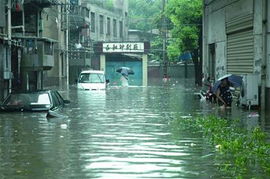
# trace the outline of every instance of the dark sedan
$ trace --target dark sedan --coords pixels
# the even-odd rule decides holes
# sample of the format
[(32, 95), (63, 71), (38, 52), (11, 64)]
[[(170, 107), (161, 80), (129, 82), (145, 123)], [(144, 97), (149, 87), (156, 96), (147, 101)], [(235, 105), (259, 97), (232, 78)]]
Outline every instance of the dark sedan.
[(53, 111), (58, 109), (62, 107), (67, 103), (69, 103), (69, 101), (68, 100), (64, 100), (62, 96), (60, 95), (58, 91), (54, 90), (41, 90), (43, 91), (25, 92), (18, 92), (9, 94), (4, 101), (1, 106), (1, 110), (4, 111), (49, 111), (49, 110)]

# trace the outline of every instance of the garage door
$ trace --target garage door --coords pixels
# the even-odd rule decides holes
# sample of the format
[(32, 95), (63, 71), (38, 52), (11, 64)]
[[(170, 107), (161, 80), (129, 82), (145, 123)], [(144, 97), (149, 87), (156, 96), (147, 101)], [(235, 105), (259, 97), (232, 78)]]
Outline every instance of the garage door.
[(239, 17), (238, 17), (228, 22), (227, 22), (226, 26), (227, 38), (227, 71), (228, 73), (237, 74), (244, 74), (253, 73), (254, 59), (254, 47), (253, 24), (253, 19), (251, 14)]

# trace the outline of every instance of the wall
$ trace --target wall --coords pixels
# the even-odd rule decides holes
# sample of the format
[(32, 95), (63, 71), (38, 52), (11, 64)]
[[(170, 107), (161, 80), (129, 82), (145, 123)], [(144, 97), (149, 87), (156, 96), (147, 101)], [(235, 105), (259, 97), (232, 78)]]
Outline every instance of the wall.
[[(90, 4), (90, 11), (94, 13), (95, 13), (95, 33), (91, 32), (90, 35), (91, 39), (95, 41), (122, 41), (127, 39), (127, 32), (128, 26), (125, 25), (127, 20), (123, 14), (116, 11), (110, 11), (97, 6), (92, 4)], [(102, 15), (104, 20), (103, 23), (104, 30), (104, 34), (100, 34), (100, 25), (99, 20), (100, 15)], [(117, 21), (117, 37), (114, 37), (113, 32), (113, 19), (116, 19)], [(111, 31), (111, 35), (107, 35), (107, 17), (109, 17), (111, 22), (110, 26)], [(119, 22), (122, 21), (123, 23), (123, 38), (120, 38), (119, 29)]]
[[(185, 76), (185, 66), (183, 65), (172, 65), (168, 66), (168, 75), (172, 78), (184, 78)], [(154, 78), (158, 78), (162, 79), (163, 75), (163, 71), (162, 66), (148, 66), (148, 79)], [(188, 79), (189, 78), (195, 78), (195, 70), (193, 63), (192, 65), (188, 65), (187, 70)]]
[(1, 1), (0, 4), (0, 27), (5, 27), (6, 23), (5, 8), (5, 1)]
[(226, 71), (226, 40), (225, 19), (225, 9), (219, 6), (215, 8), (214, 9), (211, 5), (205, 9), (204, 20), (204, 39), (203, 45), (204, 43), (203, 51), (204, 49), (203, 58), (204, 58), (203, 65), (203, 73), (208, 75), (209, 77), (210, 64), (210, 60), (209, 62), (210, 55), (209, 46), (210, 44), (214, 44), (216, 55), (215, 64), (216, 62), (216, 75), (218, 76), (222, 75), (227, 72)]
[[(203, 70), (204, 74), (208, 74), (210, 65), (209, 60), (210, 56), (209, 47), (210, 44), (215, 44), (216, 60), (216, 79), (223, 75), (227, 73), (226, 64), (226, 43), (227, 38), (226, 33), (226, 22), (233, 18), (243, 14), (253, 13), (253, 0), (205, 0), (204, 14), (203, 39), (203, 60), (204, 58), (203, 66)], [(255, 39), (255, 47), (257, 47), (255, 54), (255, 58), (257, 66), (260, 66), (260, 63), (257, 63), (261, 58), (260, 56), (261, 52), (260, 49), (262, 48), (261, 44), (261, 40), (259, 36), (262, 34), (260, 29), (261, 25), (261, 17), (259, 12), (261, 11), (260, 6), (261, 3), (256, 2), (255, 12), (256, 12), (254, 24), (255, 28), (255, 32), (258, 36)]]
[(209, 21), (209, 35), (210, 33), (208, 44), (215, 44), (215, 51), (216, 55), (215, 62), (216, 66), (215, 67), (215, 74), (217, 78), (225, 74), (226, 72), (226, 41), (225, 22), (225, 10), (223, 9), (216, 11), (210, 16)]
[[(254, 48), (254, 60), (253, 73), (258, 74), (259, 78), (258, 79), (259, 83), (263, 88), (266, 83), (265, 96), (266, 102), (266, 106), (269, 106), (270, 102), (270, 20), (270, 12), (269, 14), (270, 6), (270, 2), (267, 0), (204, 0), (205, 7), (204, 8), (204, 16), (203, 31), (204, 29), (203, 56), (204, 60), (203, 67), (204, 72), (208, 72), (209, 66), (208, 60), (209, 58), (209, 52), (208, 45), (212, 43), (216, 43), (217, 61), (222, 60), (217, 66), (217, 74), (226, 72), (226, 68), (223, 72), (219, 67), (226, 64), (226, 37), (225, 28), (226, 22), (230, 20), (235, 17), (247, 14), (252, 14), (254, 19), (253, 24)], [(261, 89), (261, 93), (263, 96), (264, 89), (260, 88)], [(266, 75), (264, 75), (264, 66), (265, 70)]]

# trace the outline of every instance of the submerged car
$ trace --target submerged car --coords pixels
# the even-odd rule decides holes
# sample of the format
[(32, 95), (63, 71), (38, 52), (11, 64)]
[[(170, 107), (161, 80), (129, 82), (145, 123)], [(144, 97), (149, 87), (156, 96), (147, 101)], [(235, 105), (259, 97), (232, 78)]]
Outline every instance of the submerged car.
[(79, 76), (78, 81), (78, 85), (77, 83), (78, 89), (91, 90), (105, 90), (106, 88), (106, 83), (104, 71), (94, 70), (89, 70), (85, 71), (82, 71)]
[(64, 106), (65, 104), (71, 102), (67, 100), (64, 100), (62, 96), (60, 95), (58, 91), (54, 90), (40, 90), (42, 91), (26, 92), (17, 92), (9, 94), (1, 105), (1, 110), (4, 111), (47, 111), (51, 110), (53, 111), (58, 109)]

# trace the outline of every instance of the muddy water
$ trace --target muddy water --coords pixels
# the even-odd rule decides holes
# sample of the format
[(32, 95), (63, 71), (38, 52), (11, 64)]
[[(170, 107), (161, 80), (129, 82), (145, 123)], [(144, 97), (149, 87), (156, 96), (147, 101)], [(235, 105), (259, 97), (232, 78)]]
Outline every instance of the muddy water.
[[(133, 178), (221, 178), (221, 174), (217, 171), (214, 161), (214, 149), (200, 136), (192, 132), (182, 131), (172, 125), (176, 115), (184, 118), (211, 113), (215, 114), (220, 110), (212, 105), (203, 102), (194, 97), (194, 87), (188, 82), (177, 82), (165, 85), (155, 85), (147, 87), (113, 87), (103, 91), (79, 91), (75, 89), (62, 93), (70, 99), (72, 103), (63, 110), (64, 117), (47, 120), (44, 113), (24, 113), (0, 114), (0, 178), (110, 178), (122, 179)], [(269, 122), (250, 112), (229, 111), (229, 116), (246, 117), (251, 120), (245, 124), (247, 128), (262, 123), (266, 130), (269, 130)]]

